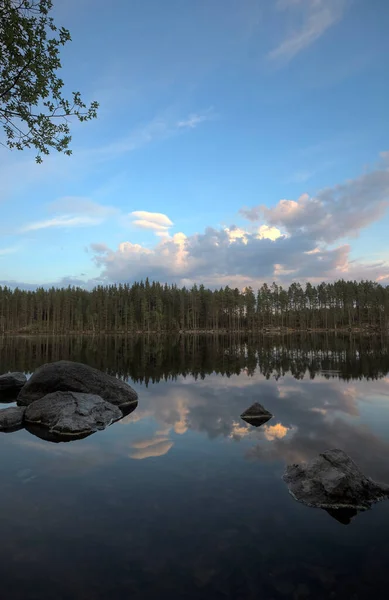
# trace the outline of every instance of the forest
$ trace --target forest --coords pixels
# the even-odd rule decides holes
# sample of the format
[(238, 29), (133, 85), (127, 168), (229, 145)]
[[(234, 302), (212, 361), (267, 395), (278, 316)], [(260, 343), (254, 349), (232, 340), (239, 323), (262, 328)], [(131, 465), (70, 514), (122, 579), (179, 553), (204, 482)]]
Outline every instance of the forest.
[(27, 290), (0, 287), (0, 334), (13, 333), (30, 334), (101, 333), (128, 333), (198, 332), (205, 331), (218, 333), (225, 332), (296, 330), (329, 330), (346, 329), (387, 331), (389, 323), (389, 288), (372, 281), (349, 281), (341, 280), (331, 283), (323, 282), (317, 285), (294, 283), (285, 288), (275, 283), (262, 285), (256, 293), (250, 286), (242, 290), (227, 287), (214, 290), (195, 285), (190, 288), (151, 282), (147, 279), (138, 283), (103, 286), (99, 285), (90, 291), (76, 287)]

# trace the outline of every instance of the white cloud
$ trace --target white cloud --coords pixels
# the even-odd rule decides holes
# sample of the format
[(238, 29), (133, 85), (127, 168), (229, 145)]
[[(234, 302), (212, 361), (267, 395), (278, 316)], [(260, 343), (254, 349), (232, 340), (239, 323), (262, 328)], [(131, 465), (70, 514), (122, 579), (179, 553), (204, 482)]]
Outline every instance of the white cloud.
[(182, 233), (170, 236), (168, 232), (168, 217), (159, 213), (136, 212), (137, 216), (147, 217), (146, 221), (162, 229), (157, 231), (160, 238), (154, 247), (149, 248), (127, 242), (104, 253), (95, 252), (95, 261), (102, 269), (101, 278), (107, 282), (132, 281), (146, 277), (163, 282), (173, 282), (183, 285), (202, 283), (211, 287), (226, 285), (242, 288), (249, 285), (255, 288), (264, 281), (277, 281), (286, 285), (293, 279), (316, 282), (341, 278), (386, 280), (389, 273), (389, 266), (384, 260), (373, 263), (350, 260), (351, 245), (344, 243), (332, 246), (337, 240), (355, 235), (363, 228), (382, 216), (388, 204), (389, 192), (389, 172), (385, 163), (378, 168), (355, 179), (322, 191), (313, 197), (303, 193), (298, 200), (282, 200), (272, 208), (262, 206), (241, 210), (242, 214), (254, 223), (260, 219), (266, 222), (248, 229), (234, 225), (220, 229), (208, 227), (204, 232), (186, 236)]
[(145, 211), (132, 211), (131, 216), (137, 219), (143, 220), (167, 227), (171, 227), (173, 224), (171, 220), (165, 214)]
[(130, 217), (135, 219), (131, 221), (131, 224), (136, 227), (143, 229), (150, 229), (155, 231), (159, 235), (168, 235), (168, 229), (173, 226), (173, 222), (164, 214), (145, 211), (133, 211), (130, 215)]
[(297, 24), (287, 33), (285, 37), (276, 48), (269, 52), (268, 57), (271, 61), (275, 61), (286, 63), (293, 59), (296, 55), (308, 47), (320, 38), (325, 32), (342, 18), (347, 6), (347, 0), (279, 0), (276, 5), (278, 11), (289, 11)]
[(143, 229), (149, 229), (154, 230), (160, 232), (166, 232), (166, 226), (160, 225), (156, 223), (150, 221), (144, 220), (135, 220), (131, 222), (133, 226)]
[(263, 225), (259, 227), (258, 232), (258, 236), (256, 236), (260, 239), (269, 239), (273, 241), (277, 239), (282, 236), (282, 234), (280, 230), (275, 227), (270, 226), (266, 225)]

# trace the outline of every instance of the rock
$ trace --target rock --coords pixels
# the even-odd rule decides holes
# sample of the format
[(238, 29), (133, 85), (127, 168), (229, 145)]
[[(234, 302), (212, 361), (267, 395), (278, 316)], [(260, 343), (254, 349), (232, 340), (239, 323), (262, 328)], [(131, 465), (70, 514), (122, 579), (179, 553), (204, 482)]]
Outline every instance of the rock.
[(7, 393), (15, 391), (19, 392), (22, 387), (26, 384), (27, 380), (26, 375), (20, 372), (10, 372), (12, 373), (7, 373), (0, 376), (0, 394), (3, 392)]
[(255, 426), (259, 426), (265, 423), (273, 417), (273, 415), (263, 407), (260, 403), (256, 402), (241, 414), (241, 418), (250, 424)]
[(102, 430), (123, 417), (120, 408), (104, 400), (100, 396), (84, 393), (55, 391), (31, 403), (25, 410), (25, 421), (26, 425), (40, 426), (48, 429), (49, 434), (60, 438), (71, 439), (88, 436), (98, 430)]
[(341, 522), (351, 520), (347, 517), (354, 516), (355, 512), (341, 513), (332, 512), (338, 510), (362, 511), (371, 508), (372, 504), (389, 496), (389, 486), (375, 482), (363, 474), (358, 467), (346, 453), (338, 449), (333, 449), (323, 453), (309, 463), (299, 465), (295, 464), (287, 466), (283, 479), (287, 484), (291, 495), (297, 500), (309, 506), (326, 509), (335, 518)]
[(25, 408), (19, 407), (11, 407), (4, 409), (0, 410), (0, 431), (14, 431), (18, 429), (22, 428), (25, 410)]
[(36, 370), (22, 389), (17, 400), (18, 404), (26, 406), (50, 393), (58, 391), (69, 391), (88, 394), (96, 394), (105, 400), (123, 409), (128, 406), (137, 402), (137, 393), (126, 383), (116, 378), (84, 364), (68, 361), (59, 361), (45, 364)]

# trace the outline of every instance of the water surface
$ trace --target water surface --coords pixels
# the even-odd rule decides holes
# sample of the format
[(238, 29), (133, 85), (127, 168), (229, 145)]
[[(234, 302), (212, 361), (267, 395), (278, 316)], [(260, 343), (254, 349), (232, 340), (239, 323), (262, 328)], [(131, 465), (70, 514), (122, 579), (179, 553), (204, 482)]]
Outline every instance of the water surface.
[[(79, 441), (55, 444), (41, 440), (26, 431), (0, 435), (0, 535), (0, 577), (7, 600), (162, 598), (204, 599), (353, 598), (383, 597), (387, 590), (389, 502), (380, 503), (345, 526), (321, 510), (307, 508), (293, 500), (281, 478), (286, 463), (308, 460), (327, 448), (339, 447), (349, 453), (369, 477), (389, 482), (389, 354), (387, 340), (322, 336), (313, 338), (241, 339), (203, 337), (171, 338), (0, 338), (0, 371), (21, 370), (29, 374), (42, 363), (63, 358), (81, 361), (127, 379), (139, 393), (139, 406), (131, 415), (104, 431)], [(259, 401), (276, 416), (259, 429), (248, 425), (238, 417), (253, 401)]]

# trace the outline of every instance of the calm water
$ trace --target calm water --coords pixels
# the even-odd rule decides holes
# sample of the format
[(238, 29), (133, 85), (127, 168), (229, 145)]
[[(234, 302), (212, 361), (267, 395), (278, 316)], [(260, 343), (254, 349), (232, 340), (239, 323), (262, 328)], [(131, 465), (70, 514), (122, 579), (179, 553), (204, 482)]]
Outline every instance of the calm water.
[[(79, 441), (55, 444), (41, 440), (25, 431), (0, 435), (0, 578), (3, 597), (11, 600), (157, 599), (278, 599), (379, 598), (387, 596), (389, 501), (375, 505), (371, 511), (358, 515), (345, 527), (324, 511), (305, 507), (293, 500), (281, 478), (286, 463), (308, 460), (324, 449), (339, 447), (348, 452), (368, 475), (389, 483), (389, 348), (385, 340), (325, 337), (251, 340), (222, 338), (122, 339), (116, 338), (0, 339), (0, 372), (17, 369), (30, 373), (43, 362), (65, 358), (81, 361), (127, 379), (139, 393), (139, 406), (131, 415), (100, 433)], [(276, 416), (257, 430), (238, 417), (253, 401), (259, 401)]]

